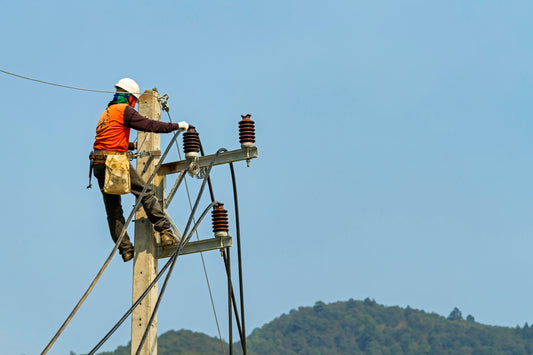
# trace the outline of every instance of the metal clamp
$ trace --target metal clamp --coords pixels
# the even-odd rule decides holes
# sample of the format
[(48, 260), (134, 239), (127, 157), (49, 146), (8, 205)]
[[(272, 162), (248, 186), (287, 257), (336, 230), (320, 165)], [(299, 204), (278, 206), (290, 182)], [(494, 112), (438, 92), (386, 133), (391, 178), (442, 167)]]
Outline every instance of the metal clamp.
[(159, 101), (161, 105), (161, 109), (167, 112), (167, 113), (169, 112), (169, 108), (168, 103), (169, 96), (168, 94), (164, 94), (158, 98), (158, 102)]
[(189, 164), (188, 171), (191, 177), (193, 177), (199, 174), (200, 169), (199, 162), (199, 158), (198, 156), (194, 156), (196, 157), (189, 158), (190, 163)]

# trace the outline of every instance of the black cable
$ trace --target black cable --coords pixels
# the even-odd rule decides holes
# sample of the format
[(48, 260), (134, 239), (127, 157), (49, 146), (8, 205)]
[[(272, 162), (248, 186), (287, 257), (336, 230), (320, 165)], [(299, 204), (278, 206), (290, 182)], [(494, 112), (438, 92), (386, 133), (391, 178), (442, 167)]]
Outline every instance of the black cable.
[[(247, 354), (246, 345), (245, 325), (244, 314), (243, 277), (242, 272), (242, 263), (240, 237), (240, 228), (238, 206), (238, 202), (235, 173), (233, 167), (233, 163), (230, 163), (230, 168), (232, 179), (232, 183), (234, 194), (234, 200), (236, 220), (236, 225), (238, 260), (239, 282), (241, 316), (240, 320), (242, 324), (242, 334), (240, 334), (241, 344), (243, 355)], [(232, 332), (232, 324), (231, 317), (230, 315), (229, 328), (229, 342), (231, 344)], [(212, 201), (214, 201), (214, 194), (210, 179), (209, 177), (208, 182)], [(231, 296), (234, 302), (234, 295), (232, 294), (232, 287), (228, 284), (228, 287), (231, 291), (228, 295), (228, 302)], [(202, 157), (204, 154), (203, 147), (200, 140), (200, 150)], [(239, 320), (237, 312), (236, 313), (236, 320), (238, 323)], [(231, 281), (231, 276), (229, 276), (228, 283), (232, 282)], [(230, 355), (232, 352), (232, 345), (230, 346)], [(231, 269), (228, 274), (231, 275)], [(229, 249), (228, 251), (228, 259), (229, 257)], [(230, 314), (231, 312), (231, 305), (230, 307)]]
[[(205, 186), (205, 177), (195, 205), (192, 210), (186, 227), (182, 236), (188, 236), (182, 239), (175, 253), (171, 257), (152, 282), (139, 298), (119, 321), (89, 353), (88, 355), (91, 355), (103, 345), (107, 340), (125, 320), (148, 293), (162, 275), (165, 270), (170, 266), (176, 258), (183, 245), (186, 244), (207, 212), (207, 208), (204, 212), (200, 220), (196, 223), (195, 227), (191, 233), (187, 235), (188, 228), (198, 205), (199, 200)], [(221, 148), (217, 152), (209, 166), (208, 173), (206, 174), (206, 178), (208, 177), (215, 160), (219, 153), (226, 150), (225, 148)], [(208, 208), (212, 208), (217, 202), (212, 202)], [(174, 142), (170, 141), (169, 146)], [(152, 318), (149, 324), (154, 320)]]
[[(211, 200), (212, 201), (216, 200), (215, 199), (212, 184), (209, 176), (208, 180), (208, 184)], [(200, 140), (199, 139), (200, 151), (202, 156), (205, 156), (204, 152), (203, 147)]]
[[(136, 352), (136, 355), (140, 354), (140, 352), (145, 341), (152, 323), (165, 290), (177, 257), (173, 256), (170, 268), (168, 272), (161, 290), (147, 326)], [(212, 161), (211, 161), (203, 181), (199, 192), (188, 221), (184, 231), (184, 235), (186, 235), (193, 218), (201, 197), (212, 168), (216, 159), (221, 152), (228, 151), (224, 148), (220, 148), (215, 154)], [(177, 256), (177, 253), (173, 254)]]
[(232, 182), (234, 195), (234, 206), (235, 210), (236, 230), (238, 261), (239, 285), (240, 298), (242, 331), (244, 335), (242, 338), (245, 342), (241, 342), (242, 349), (243, 351), (243, 355), (247, 354), (246, 345), (245, 318), (244, 309), (243, 279), (242, 266), (241, 250), (240, 229), (239, 213), (238, 204), (238, 200), (236, 182), (235, 174), (234, 170), (233, 163), (230, 163), (230, 169), (232, 178)]
[[(123, 316), (112, 328), (88, 354), (89, 355), (93, 355), (109, 338), (120, 326), (129, 316), (133, 311), (142, 301), (148, 294), (153, 287), (161, 277), (168, 267), (169, 267), (172, 260), (172, 256), (159, 272), (157, 275), (147, 288), (139, 297), (128, 310)], [(190, 239), (192, 235), (196, 230), (201, 222), (204, 218), (207, 213), (218, 202), (213, 202), (206, 208), (195, 225), (193, 229), (186, 238), (182, 238), (185, 242), (183, 244), (179, 244), (177, 249), (173, 256), (178, 255), (182, 248)]]
[[(182, 246), (186, 244), (205, 216), (208, 210), (218, 203), (214, 201), (214, 195), (210, 179), (210, 172), (215, 159), (222, 150), (227, 151), (222, 147), (216, 154), (203, 181), (201, 189), (194, 207), (189, 218), (184, 234), (185, 236), (190, 224), (190, 223), (204, 189), (206, 181), (208, 182), (212, 203), (204, 212), (200, 219), (195, 225), (193, 230), (180, 243), (177, 250), (165, 265), (145, 291), (113, 328), (106, 335), (100, 342), (88, 355), (93, 355), (118, 328), (138, 305), (146, 296), (168, 267), (171, 267), (167, 276), (153, 312), (142, 339), (136, 354), (138, 354), (145, 341), (150, 327), (155, 317), (156, 312), (176, 261)], [(244, 322), (244, 310), (241, 251), (240, 242), (240, 229), (236, 183), (234, 168), (232, 163), (230, 163), (236, 215), (236, 225), (238, 256), (239, 279), (241, 316), (240, 318), (236, 305), (235, 296), (231, 279), (231, 272), (229, 256), (229, 249), (227, 258), (224, 251), (222, 253), (226, 269), (228, 280), (228, 298), (232, 297), (229, 301), (230, 335), (230, 353), (232, 353), (231, 316), (231, 305), (233, 305), (233, 309), (236, 316), (236, 321), (243, 351), (243, 355), (246, 355), (246, 344)], [(200, 146), (202, 155), (204, 155), (202, 147)]]
[[(41, 80), (29, 77), (14, 73), (1, 69), (0, 68), (0, 72), (16, 77), (44, 84), (60, 87), (76, 90), (91, 92), (102, 93), (114, 93), (117, 91), (100, 90), (90, 89), (72, 86)], [(135, 94), (144, 95), (148, 95), (160, 99), (162, 96), (158, 94), (158, 96), (152, 94), (144, 93), (135, 93)], [(168, 99), (168, 94), (167, 97)]]
[[(238, 202), (235, 173), (233, 167), (233, 163), (230, 163), (230, 167), (232, 179), (232, 183), (234, 194), (234, 200), (236, 220), (237, 245), (238, 257), (239, 285), (241, 314), (242, 332), (243, 333), (240, 337), (241, 341), (241, 346), (243, 351), (243, 355), (246, 355), (246, 340), (245, 329), (244, 312), (243, 287), (242, 264), (241, 252), (240, 235), (240, 228), (238, 206)], [(230, 304), (229, 317), (229, 332), (230, 354), (232, 354), (232, 331), (231, 308)], [(208, 181), (211, 198), (214, 202), (214, 195), (210, 177)], [(200, 140), (200, 151), (202, 156), (204, 156), (204, 150)], [(229, 291), (228, 296), (228, 302), (230, 302), (231, 293), (232, 291)], [(232, 289), (228, 283), (228, 290), (233, 290)], [(228, 251), (228, 259), (229, 257), (229, 249)], [(231, 278), (229, 280), (230, 283)], [(231, 269), (230, 274), (231, 276)]]
[[(204, 260), (202, 252), (199, 253), (201, 258), (205, 276), (206, 277), (207, 285), (209, 292), (211, 303), (213, 309), (215, 320), (217, 327), (220, 342), (223, 353), (225, 354), (225, 351), (219, 325), (217, 316), (210, 285)], [(209, 176), (208, 183), (211, 199), (213, 203), (215, 200), (212, 186), (211, 181)], [(172, 122), (172, 119), (170, 115), (168, 106), (162, 104), (163, 108), (167, 113), (170, 122)], [(187, 192), (189, 199), (189, 204), (192, 209), (192, 206), (190, 200), (188, 187), (186, 179), (185, 184)], [(180, 160), (181, 160), (181, 156), (178, 144), (176, 141), (176, 146)], [(203, 149), (200, 141), (200, 149), (202, 153), (202, 156), (204, 156)]]
[[(232, 290), (230, 286), (229, 278), (228, 281), (228, 315), (229, 331), (228, 329), (229, 334), (228, 339), (229, 337), (229, 355), (233, 355), (233, 343), (232, 314), (232, 300), (231, 298), (232, 294)], [(226, 252), (228, 263), (228, 275), (231, 275), (230, 251), (231, 250), (228, 249)]]
[(235, 295), (233, 290), (233, 286), (231, 280), (231, 275), (229, 269), (229, 264), (224, 250), (222, 254), (228, 279), (228, 283), (230, 287), (231, 291), (231, 298), (233, 302), (232, 304), (236, 319), (235, 318), (236, 324), (238, 329), (241, 342), (241, 344), (243, 343), (243, 339), (244, 337), (240, 323), (240, 319), (236, 304)]
[(180, 132), (179, 129), (173, 136), (159, 162), (155, 168), (154, 171), (146, 183), (141, 193), (137, 199), (136, 203), (127, 220), (115, 245), (110, 254), (84, 294), (78, 302), (67, 318), (51, 340), (41, 354), (42, 355), (46, 354), (50, 349), (69, 323), (90, 293), (105, 270), (116, 252), (123, 238), (126, 233), (127, 227), (131, 221), (135, 212), (139, 209), (142, 201), (142, 197), (143, 197), (163, 162), (171, 146), (176, 139)]

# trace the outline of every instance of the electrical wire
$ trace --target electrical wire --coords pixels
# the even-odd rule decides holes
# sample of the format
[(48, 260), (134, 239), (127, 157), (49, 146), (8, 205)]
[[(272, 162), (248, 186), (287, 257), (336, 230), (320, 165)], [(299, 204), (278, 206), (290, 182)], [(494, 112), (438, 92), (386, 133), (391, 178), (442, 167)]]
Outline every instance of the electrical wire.
[(41, 80), (29, 77), (24, 76), (10, 72), (0, 69), (0, 72), (20, 78), (49, 85), (51, 85), (65, 88), (83, 91), (93, 92), (106, 93), (115, 93), (115, 91), (99, 90), (89, 89), (71, 86)]
[[(203, 184), (192, 211), (184, 233), (185, 238), (182, 239), (176, 251), (144, 292), (119, 321), (88, 354), (93, 355), (118, 328), (145, 297), (160, 278), (168, 267), (171, 267), (165, 281), (157, 302), (156, 307), (153, 312), (142, 339), (137, 350), (138, 354), (146, 339), (150, 326), (153, 321), (163, 294), (169, 279), (173, 267), (181, 249), (190, 239), (193, 233), (197, 233), (197, 228), (205, 216), (208, 210), (219, 202), (214, 201), (208, 206), (200, 218), (195, 224), (193, 229), (187, 236), (187, 232), (191, 222), (194, 218), (194, 212), (197, 207), (205, 186), (206, 181), (210, 176), (210, 171), (217, 155), (225, 148), (222, 148), (216, 155), (210, 165), (208, 172), (204, 178)], [(228, 284), (229, 294), (231, 295), (233, 308), (237, 318), (236, 320), (242, 347), (243, 345), (243, 354), (246, 354), (246, 345), (244, 335), (244, 328), (241, 328), (239, 320), (240, 317), (236, 308), (236, 303), (228, 265), (229, 258), (224, 257), (224, 259), (229, 280)], [(238, 204), (237, 200), (234, 171), (232, 171), (232, 176), (235, 202)], [(237, 218), (237, 234), (240, 236), (238, 217)], [(241, 310), (242, 308), (242, 295), (241, 293)], [(236, 212), (238, 215), (238, 206)]]
[[(204, 257), (202, 252), (200, 252), (201, 259), (204, 273), (210, 298), (211, 305), (213, 312), (221, 346), (224, 355), (225, 355), (225, 349), (222, 337), (213, 295), (208, 275)], [(188, 185), (186, 177), (184, 178), (185, 186), (186, 191), (190, 209), (192, 210), (192, 204)], [(210, 177), (208, 177), (208, 184), (211, 200), (213, 202), (215, 201), (213, 189), (211, 182)], [(176, 146), (178, 154), (180, 160), (182, 160), (181, 153), (178, 145), (176, 141)], [(170, 122), (173, 122), (169, 112), (168, 107), (164, 110), (166, 111)], [(203, 156), (204, 154), (203, 149), (200, 141), (200, 149)], [(197, 240), (200, 240), (197, 231), (196, 236)]]
[[(123, 316), (101, 340), (87, 355), (93, 355), (109, 338), (127, 318), (131, 313), (140, 303), (144, 299), (151, 289), (157, 282), (169, 266), (173, 269), (176, 260), (182, 247), (189, 241), (193, 233), (197, 233), (197, 228), (205, 216), (208, 210), (219, 202), (212, 201), (200, 218), (194, 225), (193, 229), (187, 236), (188, 229), (192, 220), (194, 220), (194, 213), (196, 210), (204, 188), (212, 167), (219, 153), (227, 151), (225, 148), (221, 148), (215, 155), (209, 166), (208, 171), (205, 177), (194, 207), (193, 208), (187, 224), (183, 234), (187, 238), (182, 238), (176, 251), (171, 258), (160, 271), (156, 277), (138, 299)], [(169, 271), (165, 280), (165, 282), (158, 298), (156, 305), (146, 329), (138, 349), (141, 349), (154, 318), (159, 304), (169, 279), (171, 272)], [(174, 142), (170, 142), (169, 146), (173, 143)]]
[[(117, 91), (101, 90), (91, 89), (60, 84), (48, 81), (46, 81), (29, 77), (14, 73), (1, 69), (0, 68), (0, 72), (16, 77), (27, 80), (49, 85), (70, 89), (88, 92), (105, 93), (114, 93)], [(134, 93), (141, 95), (147, 95), (161, 99), (162, 95), (155, 95), (144, 93)], [(165, 100), (169, 99), (167, 94), (165, 99)]]
[[(243, 351), (243, 355), (247, 354), (246, 345), (244, 310), (243, 281), (242, 272), (242, 263), (240, 237), (240, 226), (238, 206), (238, 202), (235, 173), (233, 167), (233, 163), (229, 162), (232, 180), (236, 221), (237, 244), (238, 258), (239, 283), (241, 314), (240, 319), (236, 309), (235, 308), (236, 322), (239, 330), (239, 334), (241, 341), (241, 346)], [(231, 283), (231, 271), (229, 253), (228, 249), (227, 260), (223, 250), (222, 252), (228, 277), (228, 284), (229, 292), (228, 296), (232, 297), (232, 301), (235, 302), (235, 300)], [(233, 351), (232, 341), (231, 305), (230, 303), (229, 319), (230, 317), (229, 329), (230, 355)], [(209, 188), (212, 201), (215, 200), (210, 178), (208, 178)], [(203, 156), (205, 155), (201, 141), (200, 142), (200, 152)], [(242, 323), (242, 330), (239, 323), (239, 322), (239, 318)]]
[[(135, 308), (139, 305), (158, 281), (171, 264), (172, 259), (169, 259), (165, 265), (161, 269), (154, 279), (146, 289), (132, 305), (115, 325), (111, 329), (100, 341), (87, 355), (93, 355), (109, 338), (131, 314)], [(205, 210), (191, 232), (188, 237), (181, 239), (185, 241), (182, 245), (178, 244), (178, 249), (173, 255), (178, 255), (181, 249), (188, 241), (192, 235), (196, 230), (203, 219), (207, 213), (217, 202), (213, 202)]]
[(46, 354), (64, 330), (89, 295), (110, 262), (119, 246), (123, 238), (126, 233), (127, 227), (131, 221), (135, 212), (140, 206), (142, 202), (142, 198), (146, 192), (149, 186), (155, 177), (167, 154), (180, 132), (179, 129), (173, 136), (159, 162), (144, 187), (139, 197), (127, 220), (115, 245), (110, 254), (89, 286), (74, 308), (41, 354), (42, 355)]
[[(147, 337), (149, 330), (157, 312), (158, 307), (160, 303), (169, 280), (178, 255), (179, 249), (174, 253), (171, 259), (173, 259), (171, 265), (164, 282), (159, 294), (158, 299), (155, 305), (143, 336), (137, 348), (136, 355), (140, 354), (143, 345)], [(184, 230), (184, 235), (188, 235), (187, 234), (189, 227), (192, 222), (193, 218), (201, 197), (211, 170), (214, 163), (219, 154), (228, 150), (224, 148), (218, 149), (211, 162), (208, 168), (197, 197), (186, 226)], [(181, 241), (179, 246), (183, 245)]]
[(244, 302), (243, 281), (242, 264), (241, 249), (240, 226), (238, 200), (236, 182), (235, 174), (234, 170), (233, 163), (229, 163), (232, 179), (232, 183), (234, 195), (235, 220), (236, 226), (237, 251), (238, 255), (239, 288), (240, 296), (241, 315), (242, 331), (244, 335), (241, 339), (241, 343), (243, 350), (243, 355), (246, 355), (247, 351), (246, 342), (245, 319), (244, 310)]
[(223, 252), (223, 258), (225, 265), (227, 275), (228, 279), (228, 285), (231, 291), (231, 296), (233, 308), (236, 318), (236, 322), (239, 333), (240, 338), (241, 340), (241, 344), (244, 344), (243, 339), (244, 337), (240, 323), (240, 319), (238, 311), (236, 307), (235, 295), (233, 289), (233, 285), (232, 287), (230, 268), (229, 261), (224, 251)]
[[(204, 178), (201, 189), (184, 232), (184, 236), (188, 230), (204, 188), (206, 182), (208, 182), (212, 201), (211, 205), (206, 210), (199, 221), (194, 224), (194, 228), (188, 236), (180, 242), (178, 249), (141, 296), (115, 326), (89, 354), (93, 354), (109, 337), (128, 316), (133, 310), (144, 298), (162, 275), (170, 264), (170, 269), (168, 273), (142, 339), (136, 353), (138, 355), (145, 341), (149, 330), (153, 321), (167, 284), (182, 246), (188, 241), (209, 209), (216, 204), (210, 179), (209, 178), (210, 171), (215, 160), (219, 153), (228, 150), (221, 148), (217, 152), (209, 167), (208, 171)], [(179, 132), (178, 130), (169, 143), (164, 153), (154, 171), (140, 195), (137, 202), (123, 228), (113, 250), (85, 293), (53, 338), (41, 354), (42, 355), (46, 354), (52, 346), (88, 296), (105, 270), (116, 251), (126, 232), (127, 227), (131, 221), (134, 213), (140, 206), (142, 197), (155, 176), (171, 146), (175, 142)], [(229, 252), (227, 256), (223, 253), (228, 279), (228, 296), (231, 295), (230, 308), (232, 303), (236, 316), (236, 320), (243, 349), (245, 355), (246, 353), (246, 347), (244, 331), (244, 317), (242, 318), (243, 328), (241, 329), (233, 288), (231, 281), (231, 273), (229, 263)], [(76, 87), (54, 83), (23, 76), (0, 69), (0, 72), (24, 79), (46, 84), (72, 89), (85, 91), (107, 93), (113, 93), (113, 91), (95, 90)], [(237, 230), (237, 239), (239, 258), (239, 271), (241, 302), (241, 314), (244, 315), (242, 284), (242, 275), (239, 230)], [(202, 254), (202, 261), (212, 303), (221, 341), (222, 341), (211, 290), (204, 261)], [(233, 166), (230, 162), (231, 167), (234, 191), (234, 197), (236, 203), (237, 201), (234, 172)], [(236, 213), (237, 224), (238, 226), (238, 210)], [(232, 344), (230, 344), (230, 351), (232, 354)], [(190, 204), (190, 197), (187, 185), (187, 189)], [(168, 109), (164, 110), (168, 113)]]
[[(231, 290), (229, 279), (228, 280), (227, 292), (228, 294), (228, 327), (229, 327), (228, 331), (229, 355), (233, 355), (233, 330), (232, 323), (233, 325), (232, 314), (232, 288)], [(228, 250), (226, 250), (222, 252), (222, 256), (226, 255), (227, 262), (228, 268), (228, 275), (231, 275), (231, 271), (230, 252), (229, 247)]]
[[(41, 354), (42, 355), (47, 353), (64, 330), (90, 293), (105, 270), (115, 253), (126, 232), (127, 227), (131, 221), (135, 212), (139, 209), (142, 197), (146, 192), (147, 188), (152, 181), (165, 158), (171, 145), (176, 141), (179, 132), (178, 130), (169, 143), (153, 173), (150, 177), (139, 197), (137, 202), (130, 214), (112, 251), (95, 277), (86, 291), (53, 338)], [(95, 351), (100, 347), (127, 317), (131, 312), (141, 301), (161, 276), (169, 265), (171, 266), (166, 278), (148, 326), (137, 350), (137, 354), (142, 347), (151, 324), (155, 316), (159, 304), (173, 269), (176, 260), (184, 241), (188, 241), (197, 228), (201, 220), (194, 224), (193, 229), (187, 238), (183, 239), (175, 253), (163, 268), (151, 284), (127, 313), (97, 346), (94, 350)], [(239, 277), (241, 300), (241, 313), (243, 326), (241, 330), (231, 279), (231, 274), (228, 263), (229, 261), (229, 254), (224, 259), (228, 276), (228, 288), (231, 295), (233, 305), (244, 354), (246, 354), (246, 348), (244, 334), (244, 312), (242, 282), (242, 274), (239, 231), (239, 227), (237, 227), (237, 238), (239, 262)], [(49, 85), (88, 92), (107, 93), (113, 93), (116, 91), (90, 89), (66, 85), (37, 79), (25, 76), (0, 69), (0, 72), (23, 79)], [(215, 203), (213, 191), (209, 175), (214, 159), (205, 177), (198, 197), (186, 227), (187, 232), (207, 180), (208, 183), (212, 202), (209, 208)], [(205, 275), (214, 312), (220, 339), (222, 344), (222, 339), (219, 326), (210, 285), (203, 255), (201, 255)], [(232, 163), (231, 165), (232, 173), (235, 203), (237, 201), (234, 172)], [(164, 104), (164, 110), (168, 113), (168, 106), (166, 106), (166, 100), (168, 96), (161, 102), (161, 96), (151, 95), (158, 98), (162, 105)], [(216, 152), (215, 159), (221, 151), (228, 151), (223, 148)], [(191, 203), (188, 187), (186, 181), (187, 192), (189, 199), (189, 204)], [(236, 217), (238, 226), (238, 212), (236, 207)], [(95, 354), (93, 351), (88, 354)]]

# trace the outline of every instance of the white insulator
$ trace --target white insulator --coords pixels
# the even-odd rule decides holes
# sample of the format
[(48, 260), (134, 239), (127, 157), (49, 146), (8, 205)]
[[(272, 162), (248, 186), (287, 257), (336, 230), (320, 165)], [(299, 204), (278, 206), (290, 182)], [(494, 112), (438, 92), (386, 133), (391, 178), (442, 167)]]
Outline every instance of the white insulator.
[(224, 237), (228, 236), (228, 232), (226, 231), (218, 231), (216, 232), (215, 233), (215, 237)]
[(192, 159), (197, 158), (199, 157), (199, 153), (197, 152), (187, 152), (185, 155), (186, 159)]
[(254, 143), (252, 142), (244, 142), (242, 143), (241, 144), (241, 148), (250, 148), (254, 147)]

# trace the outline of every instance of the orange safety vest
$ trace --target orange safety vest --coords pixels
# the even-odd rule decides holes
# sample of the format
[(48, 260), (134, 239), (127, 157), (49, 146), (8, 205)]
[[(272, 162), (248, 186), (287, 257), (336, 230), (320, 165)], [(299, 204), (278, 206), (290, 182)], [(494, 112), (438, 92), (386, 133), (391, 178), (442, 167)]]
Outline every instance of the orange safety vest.
[(124, 125), (124, 114), (125, 108), (129, 105), (125, 104), (115, 104), (108, 107), (101, 115), (96, 130), (95, 142), (93, 146), (94, 150), (102, 150), (111, 151), (126, 152), (128, 148), (130, 129)]

